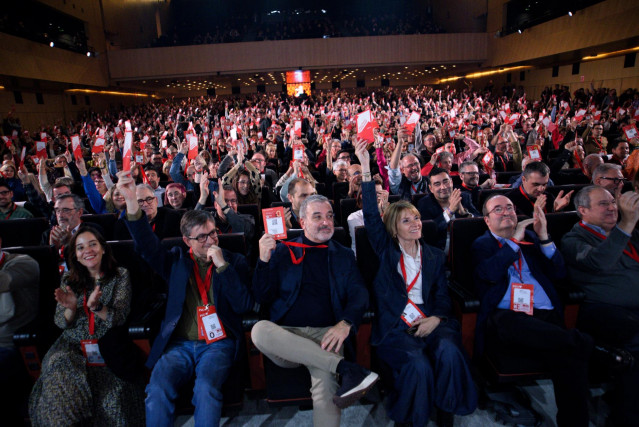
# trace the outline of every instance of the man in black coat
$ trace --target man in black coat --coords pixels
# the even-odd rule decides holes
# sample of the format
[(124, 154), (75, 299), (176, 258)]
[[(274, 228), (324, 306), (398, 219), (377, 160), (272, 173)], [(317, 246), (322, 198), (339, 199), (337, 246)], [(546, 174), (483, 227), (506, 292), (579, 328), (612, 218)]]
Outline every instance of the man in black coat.
[(458, 189), (453, 189), (453, 184), (448, 171), (442, 168), (434, 168), (429, 175), (429, 187), (430, 193), (419, 200), (417, 207), (420, 213), (422, 220), (434, 220), (437, 226), (437, 247), (447, 252), (448, 246), (448, 224), (451, 219), (481, 216), (472, 203), (470, 193), (466, 192), (462, 192)]

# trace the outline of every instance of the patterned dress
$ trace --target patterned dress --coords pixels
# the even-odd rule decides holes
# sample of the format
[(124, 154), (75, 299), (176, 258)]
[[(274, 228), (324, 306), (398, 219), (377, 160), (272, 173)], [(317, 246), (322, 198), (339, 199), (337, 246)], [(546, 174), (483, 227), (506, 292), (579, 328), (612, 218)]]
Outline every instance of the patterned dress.
[[(99, 339), (112, 327), (123, 324), (129, 314), (131, 299), (131, 285), (128, 271), (123, 268), (118, 268), (117, 274), (109, 280), (98, 280), (102, 293), (100, 300), (108, 310), (107, 320), (103, 320), (95, 315), (95, 336), (89, 336), (89, 320), (83, 308), (85, 294), (76, 292), (78, 298), (75, 319), (67, 325), (64, 315), (65, 308), (58, 304), (56, 309), (55, 322), (64, 331), (44, 357), (41, 375), (34, 386), (29, 403), (29, 412), (33, 426), (57, 426), (81, 423), (85, 425), (131, 426), (144, 425), (144, 384), (142, 378), (135, 382), (128, 382), (117, 377), (106, 367), (87, 366), (80, 342), (85, 339)], [(63, 290), (68, 284), (68, 272), (62, 279)], [(86, 298), (92, 293), (87, 289)]]

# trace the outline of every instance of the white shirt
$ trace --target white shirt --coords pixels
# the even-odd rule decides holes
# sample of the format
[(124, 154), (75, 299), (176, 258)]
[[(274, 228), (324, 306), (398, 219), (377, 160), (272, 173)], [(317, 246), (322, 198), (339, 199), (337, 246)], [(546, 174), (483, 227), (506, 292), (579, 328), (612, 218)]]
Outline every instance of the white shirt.
[[(399, 245), (403, 255), (406, 274), (406, 282), (405, 286), (408, 287), (415, 277), (415, 276), (419, 274), (419, 276), (410, 292), (408, 294), (409, 299), (416, 304), (423, 304), (422, 292), (421, 259), (421, 246), (418, 242), (418, 250), (415, 258), (412, 257)], [(399, 274), (403, 277), (401, 266), (401, 261), (397, 267)]]
[(359, 226), (364, 226), (363, 210), (359, 210), (354, 212), (349, 215), (347, 219), (349, 230), (350, 235), (352, 241), (351, 248), (357, 258), (356, 248), (355, 233), (355, 229)]

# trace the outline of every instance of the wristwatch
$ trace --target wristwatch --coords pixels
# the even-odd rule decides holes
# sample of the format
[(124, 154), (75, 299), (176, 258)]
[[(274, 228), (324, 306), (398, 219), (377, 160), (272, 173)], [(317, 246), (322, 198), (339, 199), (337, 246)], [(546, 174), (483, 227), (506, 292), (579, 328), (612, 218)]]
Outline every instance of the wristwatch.
[(100, 312), (103, 308), (104, 307), (102, 303), (101, 302), (97, 302), (99, 303), (93, 308), (91, 308), (91, 311), (96, 312)]

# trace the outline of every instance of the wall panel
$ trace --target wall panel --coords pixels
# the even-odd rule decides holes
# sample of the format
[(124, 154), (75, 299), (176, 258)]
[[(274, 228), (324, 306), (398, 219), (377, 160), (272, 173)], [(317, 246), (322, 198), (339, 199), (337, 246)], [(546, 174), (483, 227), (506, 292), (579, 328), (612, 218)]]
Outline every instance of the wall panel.
[(115, 80), (126, 80), (222, 73), (233, 73), (295, 69), (299, 67), (308, 68), (323, 68), (385, 65), (463, 62), (483, 62), (487, 56), (485, 33), (462, 34), (408, 35), (395, 36), (273, 41), (189, 46), (112, 51), (108, 53), (111, 78)]

